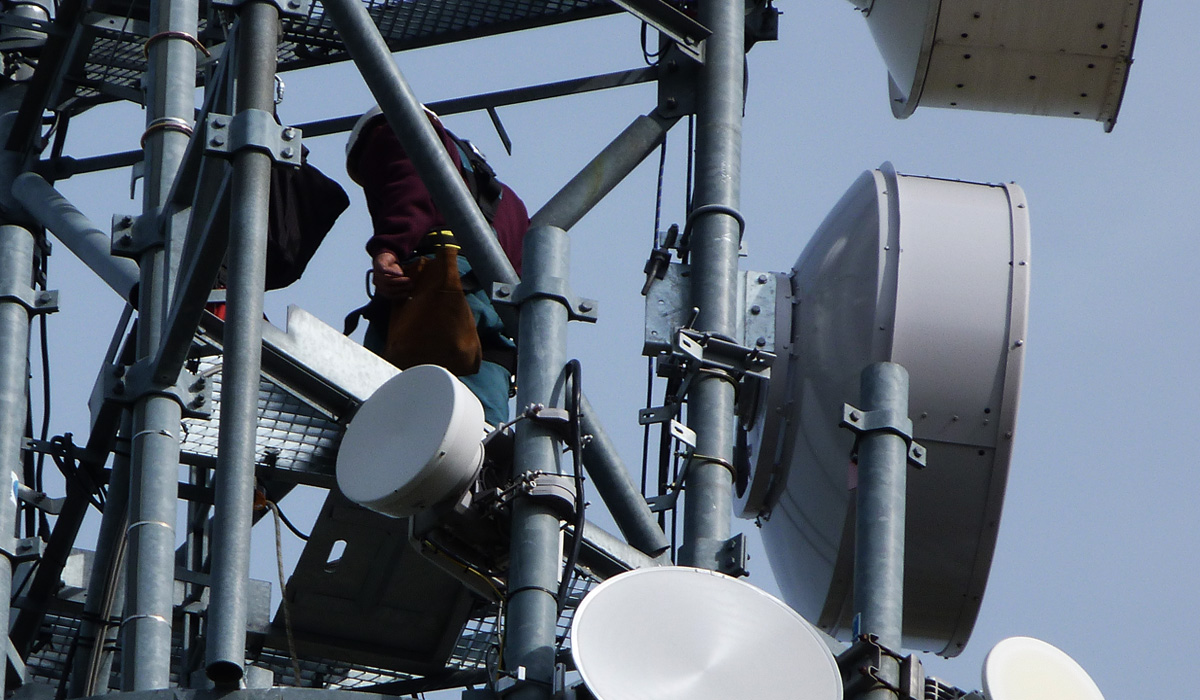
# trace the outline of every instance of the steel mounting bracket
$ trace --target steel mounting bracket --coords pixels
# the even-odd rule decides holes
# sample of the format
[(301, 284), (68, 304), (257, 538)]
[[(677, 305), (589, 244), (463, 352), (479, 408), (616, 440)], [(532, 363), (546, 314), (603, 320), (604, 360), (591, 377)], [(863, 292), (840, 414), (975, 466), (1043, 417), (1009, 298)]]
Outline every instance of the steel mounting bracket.
[(282, 17), (306, 17), (311, 9), (311, 0), (211, 0), (214, 6), (236, 9), (250, 2), (266, 2), (275, 5)]
[(208, 114), (205, 123), (205, 155), (228, 158), (244, 149), (251, 149), (270, 155), (275, 162), (297, 166), (301, 164), (302, 131), (298, 128), (280, 125), (272, 114), (264, 110), (248, 109), (233, 116), (218, 114)]
[(158, 217), (146, 215), (119, 214), (113, 215), (111, 229), (112, 233), (111, 254), (115, 257), (122, 257), (135, 259), (148, 250), (165, 245), (165, 236), (162, 229), (158, 224)]
[(681, 328), (676, 335), (673, 354), (691, 364), (696, 369), (709, 369), (727, 372), (737, 379), (746, 374), (764, 377), (776, 358), (775, 354), (757, 347), (751, 348), (722, 337), (685, 328)]
[[(31, 537), (16, 540), (14, 543), (14, 551), (10, 551), (0, 548), (0, 555), (10, 560), (11, 564), (17, 564), (25, 562), (30, 562), (39, 560), (42, 556), (45, 544), (40, 537)], [(17, 594), (19, 590), (12, 593)]]
[(183, 369), (174, 385), (154, 381), (151, 364), (145, 359), (129, 366), (119, 365), (106, 366), (102, 371), (93, 394), (100, 393), (105, 401), (120, 403), (129, 403), (148, 395), (166, 396), (174, 399), (182, 406), (184, 418), (207, 418), (211, 416), (212, 396), (211, 384), (205, 376)]
[(516, 285), (494, 282), (491, 298), (494, 303), (519, 307), (527, 300), (533, 298), (547, 298), (557, 300), (567, 308), (569, 320), (595, 323), (598, 317), (598, 304), (597, 300), (576, 297), (571, 291), (563, 278), (553, 277), (542, 280), (542, 284), (535, 288), (524, 281)]
[[(843, 682), (845, 697), (860, 697), (867, 691), (877, 688), (885, 688), (896, 694), (899, 700), (923, 700), (925, 680), (923, 665), (915, 655), (903, 656), (881, 644), (876, 635), (860, 634), (851, 646), (835, 657)], [(884, 657), (896, 660), (900, 665), (898, 682), (894, 684), (880, 677)]]
[(749, 575), (748, 564), (749, 555), (748, 554), (746, 536), (742, 533), (738, 533), (726, 541), (718, 553), (718, 571), (727, 575), (739, 578)]
[(58, 292), (49, 290), (44, 291), (13, 281), (6, 285), (0, 282), (0, 302), (10, 301), (21, 304), (31, 316), (46, 313), (52, 313), (58, 310)]
[(661, 49), (663, 53), (656, 65), (658, 80), (658, 111), (662, 116), (671, 118), (687, 116), (696, 113), (696, 94), (697, 76), (703, 63), (695, 54), (683, 51), (678, 43), (670, 43)]

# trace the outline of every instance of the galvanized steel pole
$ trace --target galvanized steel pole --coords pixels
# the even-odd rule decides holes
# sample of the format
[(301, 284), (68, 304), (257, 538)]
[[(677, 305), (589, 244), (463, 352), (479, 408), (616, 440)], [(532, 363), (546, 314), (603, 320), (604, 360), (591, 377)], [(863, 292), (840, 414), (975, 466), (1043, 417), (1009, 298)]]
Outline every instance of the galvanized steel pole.
[[(556, 593), (561, 565), (559, 529), (562, 522), (548, 505), (522, 493), (513, 501), (511, 548), (504, 657), (508, 673), (525, 676), (511, 696), (517, 700), (547, 700), (552, 697), (555, 663)], [(518, 408), (523, 408), (538, 404), (561, 408), (564, 404), (564, 368), (566, 361), (567, 302), (555, 296), (565, 289), (569, 266), (569, 238), (560, 228), (540, 227), (529, 230), (524, 243), (525, 279), (518, 289), (522, 299), (520, 318), (522, 342), (518, 359)], [(562, 443), (552, 428), (529, 419), (516, 426), (514, 478), (533, 473), (559, 474)]]
[[(128, 690), (149, 690), (169, 687), (172, 637), (175, 525), (181, 407), (176, 399), (151, 391), (136, 398), (133, 410), (132, 460), (128, 533), (128, 577), (123, 621), (123, 687)], [(140, 278), (137, 360), (147, 361), (158, 349), (163, 326), (170, 307), (169, 296), (173, 284), (167, 247), (171, 242), (157, 239), (161, 212), (190, 137), (193, 119), (196, 66), (197, 0), (158, 0), (150, 4), (150, 37), (147, 41), (145, 167), (142, 221), (146, 247), (139, 257)]]
[[(27, 412), (27, 377), (30, 310), (26, 305), (33, 290), (34, 238), (31, 232), (18, 225), (0, 225), (0, 479), (7, 490), (12, 474), (21, 474), (22, 451)], [(12, 574), (11, 556), (15, 553), (16, 502), (11, 493), (0, 498), (0, 600), (11, 600)], [(0, 629), (7, 630), (9, 626), (10, 608), (4, 604), (0, 610)], [(7, 659), (8, 638), (6, 633), (0, 640), (0, 649)], [(0, 688), (4, 687), (5, 668), (0, 666)]]
[[(743, 105), (745, 3), (741, 0), (708, 0), (699, 4), (700, 21), (714, 33), (706, 41), (704, 66), (700, 69), (696, 121), (694, 209), (690, 212), (692, 263), (692, 302), (700, 309), (695, 329), (729, 339), (737, 338), (739, 314), (736, 303), (738, 260), (742, 221), (738, 210), (740, 198), (741, 133)], [(687, 422), (697, 435), (696, 449), (690, 460), (685, 484), (684, 535), (679, 563), (709, 569), (719, 568), (718, 555), (730, 535), (732, 504), (732, 466), (734, 438), (735, 385), (732, 377), (709, 373), (698, 375), (688, 396)]]
[[(253, 148), (241, 148), (234, 156), (229, 247), (227, 255), (228, 284), (221, 395), (221, 416), (216, 470), (211, 569), (211, 595), (206, 652), (206, 674), (220, 688), (236, 688), (244, 673), (246, 627), (259, 391), (261, 379), (261, 330), (272, 156)], [(277, 43), (278, 9), (268, 1), (247, 2), (239, 8), (237, 110), (239, 116), (249, 110), (272, 111)]]
[[(876, 363), (865, 368), (861, 376), (861, 410), (893, 417), (885, 428), (863, 431), (858, 440), (858, 472), (854, 582), (855, 609), (860, 616), (860, 633), (875, 635), (884, 647), (896, 651), (900, 650), (903, 616), (903, 587), (905, 543), (907, 440), (896, 429), (895, 423), (911, 424), (908, 419), (909, 376), (904, 368), (894, 363)], [(884, 655), (880, 672), (882, 678), (894, 687), (898, 685), (899, 661)], [(897, 693), (884, 687), (877, 687), (861, 695), (868, 700), (895, 700)]]

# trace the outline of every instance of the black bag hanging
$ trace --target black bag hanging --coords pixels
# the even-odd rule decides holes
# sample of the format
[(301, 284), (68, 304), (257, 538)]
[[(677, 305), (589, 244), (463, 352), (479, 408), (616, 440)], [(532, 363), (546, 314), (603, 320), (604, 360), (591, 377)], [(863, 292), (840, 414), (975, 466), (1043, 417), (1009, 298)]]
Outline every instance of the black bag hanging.
[[(271, 169), (270, 182), (265, 281), (265, 291), (284, 288), (298, 280), (339, 216), (349, 205), (349, 198), (341, 186), (307, 161), (305, 148), (300, 167), (276, 164)], [(213, 288), (225, 288), (227, 284), (227, 269), (223, 261)]]
[(349, 198), (341, 186), (312, 165), (302, 155), (302, 164), (298, 167), (277, 165), (271, 169), (271, 178), (265, 289), (270, 290), (283, 288), (298, 280), (337, 219), (349, 206)]

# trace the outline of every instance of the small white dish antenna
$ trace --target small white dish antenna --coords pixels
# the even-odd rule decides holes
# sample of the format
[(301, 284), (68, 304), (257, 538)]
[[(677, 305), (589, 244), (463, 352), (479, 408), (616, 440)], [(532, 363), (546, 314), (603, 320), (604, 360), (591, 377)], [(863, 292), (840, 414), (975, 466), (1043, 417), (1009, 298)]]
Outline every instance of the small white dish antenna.
[(394, 517), (406, 517), (464, 493), (478, 474), (484, 455), (482, 441), (487, 429), (481, 404), (465, 385), (444, 368), (432, 365), (419, 365), (400, 373), (379, 387), (355, 414), (344, 435), (336, 460), (336, 475), (339, 488), (351, 500), (371, 510)]
[(988, 700), (1105, 700), (1097, 685), (1080, 665), (1066, 653), (1046, 642), (1028, 637), (1011, 637), (998, 642), (985, 658), (982, 675), (984, 697)]
[(630, 700), (638, 697), (659, 700), (727, 700), (731, 698), (753, 698), (757, 700), (842, 700), (842, 680), (832, 654), (813, 627), (787, 605), (757, 587), (719, 573), (684, 567), (662, 567), (634, 570), (604, 581), (586, 596), (575, 613), (571, 631), (571, 654), (588, 690), (599, 700)]

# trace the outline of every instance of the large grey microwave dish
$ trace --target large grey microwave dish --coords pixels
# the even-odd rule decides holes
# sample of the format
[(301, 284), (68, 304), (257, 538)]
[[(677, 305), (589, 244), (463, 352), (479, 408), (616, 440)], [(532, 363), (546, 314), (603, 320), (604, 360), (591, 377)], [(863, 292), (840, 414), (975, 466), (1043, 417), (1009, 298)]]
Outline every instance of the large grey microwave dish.
[(906, 531), (904, 646), (954, 656), (965, 646), (977, 616), (993, 554), (1011, 455), (1025, 345), (1029, 265), (1029, 230), (1025, 195), (1016, 185), (988, 185), (899, 175), (888, 165), (861, 175), (813, 236), (791, 272), (791, 296), (779, 294), (777, 339), (789, 339), (762, 393), (750, 438), (752, 471), (738, 498), (742, 517), (761, 517), (764, 542), (784, 599), (819, 628), (848, 639), (853, 618), (854, 470), (851, 462), (854, 434), (839, 427), (843, 404), (858, 402), (860, 371), (871, 362), (890, 361), (904, 365), (911, 377), (910, 411), (915, 439), (927, 449), (927, 469), (909, 471)]

